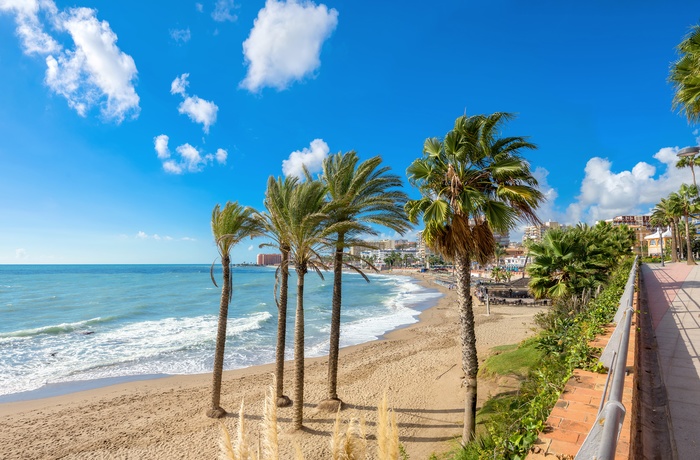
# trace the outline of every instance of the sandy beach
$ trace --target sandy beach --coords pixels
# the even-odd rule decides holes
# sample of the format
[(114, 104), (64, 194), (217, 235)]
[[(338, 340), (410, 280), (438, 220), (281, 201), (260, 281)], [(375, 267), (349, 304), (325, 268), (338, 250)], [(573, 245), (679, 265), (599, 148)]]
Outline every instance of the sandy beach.
[[(49, 398), (0, 404), (0, 459), (218, 459), (220, 432), (218, 422), (204, 416), (211, 397), (210, 390), (211, 374), (178, 376), (125, 383)], [(338, 394), (347, 405), (341, 413), (342, 420), (365, 418), (369, 435), (369, 453), (375, 451), (372, 444), (377, 406), (385, 392), (398, 420), (401, 443), (412, 460), (420, 460), (449, 449), (460, 434), (463, 409), (462, 371), (455, 292), (431, 282), (429, 277), (415, 274), (421, 282), (444, 293), (436, 305), (422, 312), (418, 323), (388, 333), (383, 339), (341, 350)], [(315, 406), (326, 394), (327, 358), (307, 359), (305, 391), (305, 431), (298, 433), (288, 433), (292, 408), (279, 409), (281, 459), (293, 458), (294, 443), (301, 444), (306, 460), (329, 458), (329, 442), (335, 416), (315, 411)], [(265, 393), (271, 385), (273, 365), (266, 365), (225, 372), (222, 393), (222, 406), (232, 413), (223, 421), (233, 433), (241, 400), (245, 399), (245, 414), (252, 441), (256, 444)], [(494, 346), (519, 342), (533, 333), (533, 316), (543, 307), (494, 305), (487, 317), (485, 307), (475, 302), (478, 352), (482, 361)], [(479, 380), (479, 401), (501, 390), (496, 382)], [(292, 395), (293, 363), (288, 361), (285, 371), (285, 394)]]

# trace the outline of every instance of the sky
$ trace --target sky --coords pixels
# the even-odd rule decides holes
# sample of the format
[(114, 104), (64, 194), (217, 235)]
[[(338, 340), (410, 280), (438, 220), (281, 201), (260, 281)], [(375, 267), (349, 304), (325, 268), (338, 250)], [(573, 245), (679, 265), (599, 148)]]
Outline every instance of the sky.
[[(673, 88), (667, 81), (670, 64), (677, 59), (676, 46), (700, 19), (697, 2), (683, 1), (441, 1), (428, 2), (208, 0), (204, 1), (0, 0), (0, 263), (212, 263), (217, 256), (210, 225), (213, 206), (233, 201), (262, 210), (267, 177), (299, 174), (302, 163), (316, 173), (325, 155), (355, 150), (362, 160), (378, 155), (401, 178), (411, 199), (420, 196), (406, 181), (405, 169), (421, 155), (425, 138), (444, 136), (462, 114), (515, 113), (501, 134), (526, 137), (539, 148), (524, 153), (547, 199), (538, 212), (541, 220), (572, 224), (648, 212), (659, 200), (691, 180), (690, 171), (674, 168), (678, 148), (700, 144), (697, 128), (672, 109)], [(261, 240), (245, 240), (232, 251), (233, 262), (254, 262)], [(399, 238), (391, 231), (378, 229), (385, 238)], [(415, 238), (416, 228), (404, 238)]]

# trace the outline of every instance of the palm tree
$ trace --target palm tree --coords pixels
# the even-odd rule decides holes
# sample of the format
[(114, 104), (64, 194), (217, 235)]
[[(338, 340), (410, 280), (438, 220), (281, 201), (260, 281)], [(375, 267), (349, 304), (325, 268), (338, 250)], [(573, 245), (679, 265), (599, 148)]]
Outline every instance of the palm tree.
[(442, 141), (432, 137), (425, 141), (422, 158), (415, 160), (407, 170), (410, 183), (418, 187), (422, 198), (407, 202), (406, 209), (410, 220), (415, 223), (421, 216), (425, 225), (423, 237), (427, 244), (446, 258), (454, 261), (461, 329), (462, 366), (466, 376), (465, 416), (462, 442), (466, 444), (474, 436), (478, 369), (472, 300), (470, 293), (470, 268), (472, 258), (484, 265), (492, 256), (495, 245), (494, 232), (505, 232), (513, 228), (519, 219), (534, 223), (539, 223), (535, 210), (543, 198), (527, 162), (520, 156), (520, 150), (536, 148), (522, 137), (498, 137), (499, 130), (513, 116), (506, 113), (496, 113), (489, 115), (463, 116), (457, 119), (454, 127)]
[[(220, 399), (227, 323), (228, 309), (232, 294), (231, 283), (230, 254), (231, 248), (245, 238), (260, 235), (259, 221), (255, 218), (256, 211), (249, 207), (244, 207), (235, 202), (227, 202), (223, 209), (217, 204), (212, 213), (211, 225), (214, 238), (221, 260), (223, 275), (223, 280), (221, 296), (213, 371), (212, 399), (211, 407), (207, 412), (208, 417), (220, 418), (226, 415), (226, 411), (220, 406)], [(213, 263), (212, 266), (212, 280), (216, 286), (213, 274)]]
[(672, 234), (671, 262), (678, 262), (678, 231), (677, 227), (676, 216), (673, 214), (671, 205), (668, 199), (662, 198), (652, 211), (650, 222), (655, 227), (670, 226)]
[(682, 184), (678, 192), (671, 194), (669, 198), (674, 208), (683, 216), (685, 225), (685, 232), (687, 259), (687, 265), (696, 265), (693, 256), (690, 234), (690, 227), (689, 220), (690, 216), (698, 211), (698, 206), (697, 202), (698, 196), (698, 191), (696, 187), (688, 184)]
[[(275, 371), (277, 406), (284, 407), (291, 405), (292, 401), (288, 396), (284, 395), (284, 372), (288, 293), (290, 238), (289, 207), (293, 191), (298, 184), (298, 179), (293, 176), (275, 179), (271, 176), (268, 180), (267, 188), (264, 202), (267, 212), (260, 215), (261, 221), (266, 235), (274, 241), (272, 245), (280, 250), (282, 256), (280, 266), (276, 272), (275, 292), (275, 299), (278, 309), (277, 341), (276, 346)], [(279, 286), (279, 297), (277, 294)]]
[(695, 172), (695, 166), (700, 166), (700, 157), (696, 155), (689, 155), (680, 157), (676, 163), (676, 167), (680, 169), (687, 167), (689, 167), (691, 170), (693, 181), (693, 185), (697, 187)]
[(501, 264), (501, 259), (507, 252), (504, 248), (497, 244), (495, 248), (494, 249), (494, 254), (496, 265), (496, 266), (500, 266)]
[(326, 191), (324, 185), (318, 181), (308, 180), (294, 188), (291, 194), (288, 207), (290, 262), (294, 263), (297, 275), (297, 300), (295, 320), (294, 354), (295, 368), (294, 410), (292, 417), (292, 430), (298, 430), (303, 428), (304, 380), (304, 312), (303, 308), (305, 276), (310, 269), (315, 270), (322, 278), (321, 269), (327, 268), (318, 250), (329, 245), (328, 235), (338, 231), (340, 225), (328, 224), (328, 211), (332, 210), (324, 201)]
[(375, 156), (361, 163), (355, 151), (351, 151), (344, 154), (340, 153), (327, 157), (323, 163), (323, 170), (320, 178), (327, 188), (328, 200), (333, 207), (329, 214), (331, 224), (342, 224), (341, 230), (335, 233), (335, 249), (333, 265), (334, 277), (333, 285), (328, 374), (328, 398), (319, 404), (319, 408), (336, 412), (342, 403), (337, 394), (337, 383), (342, 295), (342, 270), (344, 266), (363, 274), (359, 269), (345, 260), (345, 249), (350, 246), (363, 246), (357, 237), (361, 234), (372, 235), (378, 234), (371, 225), (381, 225), (402, 234), (410, 227), (403, 208), (408, 196), (403, 192), (396, 189), (402, 185), (399, 177), (389, 173), (390, 168), (381, 166), (381, 157)]
[(669, 81), (674, 85), (675, 93), (673, 100), (673, 108), (678, 110), (685, 115), (691, 123), (697, 123), (700, 119), (700, 26), (697, 25), (692, 27), (690, 32), (677, 47), (680, 57), (672, 66), (670, 72)]
[[(529, 288), (536, 298), (561, 298), (567, 296), (575, 296), (604, 283), (606, 270), (617, 258), (617, 254), (609, 246), (606, 250), (603, 241), (603, 233), (594, 231), (587, 226), (578, 226), (568, 230), (556, 229), (548, 230), (540, 243), (530, 243), (529, 249), (532, 260), (526, 271), (530, 277)], [(630, 251), (631, 241), (627, 239), (628, 251)]]

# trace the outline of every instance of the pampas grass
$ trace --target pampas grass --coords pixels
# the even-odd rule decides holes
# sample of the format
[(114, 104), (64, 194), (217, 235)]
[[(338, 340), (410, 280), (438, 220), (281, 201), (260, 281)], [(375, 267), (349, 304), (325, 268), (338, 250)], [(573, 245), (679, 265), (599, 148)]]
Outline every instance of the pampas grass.
[(399, 442), (398, 426), (395, 413), (393, 411), (389, 411), (387, 397), (385, 393), (377, 410), (377, 446), (378, 460), (398, 460), (400, 455)]
[(366, 448), (367, 446), (364, 420), (351, 419), (344, 433), (341, 433), (341, 429), (340, 409), (336, 416), (334, 428), (331, 438), (331, 460), (364, 460), (366, 457)]
[(262, 445), (261, 458), (264, 460), (278, 460), (279, 455), (277, 408), (276, 380), (273, 374), (273, 382), (269, 389), (264, 402), (263, 418), (260, 429), (262, 434)]
[[(336, 415), (335, 422), (330, 441), (331, 455), (330, 460), (364, 460), (368, 458), (366, 425), (364, 419), (351, 418), (343, 430), (340, 409)], [(376, 460), (400, 460), (400, 450), (398, 426), (395, 413), (389, 410), (386, 392), (377, 408), (377, 453)], [(257, 460), (279, 460), (279, 450), (278, 427), (276, 399), (274, 377), (273, 383), (265, 397), (262, 422), (259, 427), (260, 432)], [(253, 460), (250, 453), (249, 442), (247, 438), (244, 413), (244, 404), (242, 400), (238, 418), (236, 439), (233, 443), (230, 434), (224, 423), (220, 422), (222, 434), (219, 442), (220, 448), (220, 458), (224, 460)], [(293, 460), (305, 460), (301, 447), (298, 442), (294, 442), (295, 455)]]

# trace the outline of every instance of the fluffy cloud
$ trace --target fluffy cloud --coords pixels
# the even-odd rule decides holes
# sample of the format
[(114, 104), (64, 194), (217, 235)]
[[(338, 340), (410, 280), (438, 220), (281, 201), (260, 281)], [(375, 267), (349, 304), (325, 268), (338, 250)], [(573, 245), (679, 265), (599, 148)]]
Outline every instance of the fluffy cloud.
[[(111, 29), (108, 23), (97, 19), (95, 10), (87, 8), (72, 8), (59, 12), (53, 0), (32, 0), (26, 1), (0, 0), (0, 11), (14, 14), (18, 35), (25, 53), (44, 55), (47, 67), (45, 82), (50, 89), (65, 98), (70, 106), (81, 116), (85, 116), (92, 107), (99, 106), (103, 116), (119, 123), (127, 116), (137, 117), (140, 110), (139, 99), (134, 87), (137, 71), (134, 60), (116, 46), (117, 36)], [(66, 49), (45, 29), (44, 22), (51, 25), (54, 32), (67, 32), (76, 46), (72, 49)]]
[(206, 165), (216, 163), (225, 165), (228, 154), (226, 150), (220, 148), (213, 154), (202, 154), (199, 149), (187, 143), (181, 145), (176, 147), (174, 155), (169, 148), (169, 136), (162, 134), (154, 138), (154, 148), (158, 157), (162, 162), (163, 169), (168, 173), (173, 174), (182, 174), (186, 172), (200, 172)]
[(211, 101), (207, 101), (196, 96), (186, 97), (184, 101), (179, 106), (177, 111), (181, 114), (186, 114), (192, 121), (202, 124), (205, 133), (209, 133), (209, 127), (216, 122), (218, 110), (218, 106)]
[(171, 91), (170, 89), (171, 94), (180, 94), (184, 96), (186, 93), (186, 89), (189, 84), (188, 79), (190, 73), (185, 73), (180, 76), (175, 78), (171, 84)]
[(170, 34), (171, 38), (175, 41), (184, 43), (188, 42), (191, 38), (191, 33), (189, 28), (185, 29), (176, 29), (170, 30)]
[(15, 251), (15, 258), (19, 260), (21, 260), (26, 259), (27, 255), (26, 250), (23, 248), (17, 248)]
[(282, 90), (288, 87), (291, 82), (299, 80), (312, 73), (320, 66), (320, 52), (322, 44), (331, 34), (337, 26), (338, 16), (337, 10), (328, 8), (322, 4), (318, 6), (309, 1), (298, 2), (294, 0), (283, 1), (267, 0), (265, 7), (260, 10), (249, 36), (243, 44), (243, 53), (248, 66), (247, 74), (240, 86), (253, 92), (267, 86)]
[(162, 160), (170, 157), (170, 153), (168, 147), (169, 137), (163, 134), (158, 136), (154, 139), (155, 147), (157, 154), (158, 158)]
[(681, 183), (693, 183), (690, 169), (676, 169), (678, 148), (667, 147), (660, 150), (652, 157), (664, 165), (664, 170), (656, 177), (656, 167), (646, 162), (639, 162), (630, 171), (612, 172), (612, 164), (609, 160), (597, 157), (590, 159), (585, 168), (585, 174), (577, 201), (569, 206), (567, 210), (568, 221), (593, 223), (598, 220), (607, 219), (620, 215), (647, 213), (660, 199), (677, 190)]
[(283, 173), (287, 176), (291, 176), (304, 177), (303, 167), (306, 167), (311, 173), (316, 172), (321, 170), (323, 160), (329, 154), (329, 147), (322, 139), (315, 139), (310, 144), (310, 148), (305, 148), (300, 151), (296, 151), (292, 152), (287, 160), (283, 160), (282, 165)]
[(209, 127), (216, 122), (218, 111), (218, 107), (215, 103), (202, 99), (197, 96), (189, 96), (186, 91), (189, 84), (188, 80), (189, 74), (185, 73), (180, 76), (175, 78), (171, 84), (171, 94), (180, 94), (184, 98), (183, 102), (179, 105), (178, 110), (179, 114), (186, 114), (192, 121), (202, 124), (205, 133), (209, 133)]
[(232, 14), (231, 12), (234, 7), (234, 0), (217, 0), (215, 4), (215, 8), (211, 15), (214, 20), (218, 22), (223, 22), (228, 21), (233, 22), (237, 20), (237, 16)]

